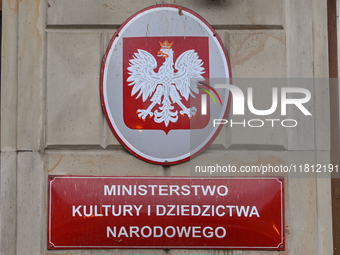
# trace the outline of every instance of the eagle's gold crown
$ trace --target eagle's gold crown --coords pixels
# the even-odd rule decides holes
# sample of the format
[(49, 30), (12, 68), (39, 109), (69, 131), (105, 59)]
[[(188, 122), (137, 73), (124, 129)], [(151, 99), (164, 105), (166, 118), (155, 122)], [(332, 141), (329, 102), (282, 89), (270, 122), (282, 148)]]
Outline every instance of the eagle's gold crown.
[(171, 43), (169, 43), (166, 39), (163, 43), (159, 42), (162, 49), (171, 49), (173, 42)]

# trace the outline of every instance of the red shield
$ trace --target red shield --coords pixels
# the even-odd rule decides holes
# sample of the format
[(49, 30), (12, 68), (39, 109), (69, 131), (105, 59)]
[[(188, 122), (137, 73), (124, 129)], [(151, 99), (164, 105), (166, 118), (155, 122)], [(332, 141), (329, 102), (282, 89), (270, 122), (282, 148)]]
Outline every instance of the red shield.
[[(139, 50), (144, 50), (151, 54), (157, 62), (157, 68), (153, 70), (157, 73), (159, 69), (165, 62), (165, 58), (157, 56), (161, 47), (160, 44), (166, 41), (172, 44), (171, 48), (173, 51), (173, 68), (178, 57), (187, 50), (194, 50), (203, 63), (204, 72), (202, 75), (207, 81), (209, 77), (209, 37), (185, 37), (135, 37), (123, 39), (123, 113), (124, 123), (131, 129), (163, 130), (167, 134), (170, 130), (179, 129), (204, 129), (208, 124), (210, 119), (209, 100), (207, 104), (207, 114), (201, 115), (201, 93), (206, 93), (199, 89), (199, 94), (194, 94), (195, 97), (189, 96), (187, 101), (183, 96), (181, 101), (187, 108), (194, 107), (198, 110), (194, 117), (190, 118), (186, 115), (180, 116), (181, 109), (178, 104), (172, 101), (173, 112), (178, 112), (178, 118), (176, 122), (171, 122), (167, 125), (163, 122), (159, 123), (155, 122), (153, 117), (148, 117), (144, 119), (138, 117), (138, 110), (148, 108), (152, 103), (150, 100), (155, 92), (150, 95), (144, 103), (142, 97), (136, 98), (138, 94), (132, 95), (133, 86), (129, 86), (128, 78), (130, 76), (128, 68), (131, 64), (130, 60), (134, 59)], [(152, 109), (152, 111), (158, 110), (162, 104), (156, 104)], [(175, 68), (174, 73), (179, 72)], [(179, 90), (177, 89), (178, 93), (181, 95)], [(160, 82), (162, 87), (162, 80)]]

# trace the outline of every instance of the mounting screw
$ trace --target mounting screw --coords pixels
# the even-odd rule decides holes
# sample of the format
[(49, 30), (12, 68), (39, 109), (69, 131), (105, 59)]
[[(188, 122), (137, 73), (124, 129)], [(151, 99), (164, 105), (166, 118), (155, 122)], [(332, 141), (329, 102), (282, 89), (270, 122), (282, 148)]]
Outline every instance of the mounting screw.
[(119, 34), (116, 34), (116, 37), (119, 37)]
[(165, 160), (165, 164), (168, 164), (168, 162), (169, 161)]
[(283, 249), (283, 245), (280, 245), (280, 248)]
[(281, 176), (279, 179), (280, 180), (282, 180)]
[(50, 177), (51, 181), (53, 178), (54, 177)]
[(50, 243), (49, 248), (52, 248), (52, 245)]

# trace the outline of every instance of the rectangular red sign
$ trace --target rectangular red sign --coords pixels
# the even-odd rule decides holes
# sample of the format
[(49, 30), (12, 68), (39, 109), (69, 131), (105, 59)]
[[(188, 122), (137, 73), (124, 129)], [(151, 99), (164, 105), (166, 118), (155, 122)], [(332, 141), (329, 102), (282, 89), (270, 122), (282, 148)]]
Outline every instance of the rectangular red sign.
[(282, 177), (246, 178), (217, 178), (153, 177), (104, 177), (82, 176), (49, 176), (48, 221), (48, 249), (106, 249), (129, 248), (156, 248), (169, 249), (173, 248), (194, 249), (253, 249), (284, 250), (285, 245), (284, 236), (284, 181)]

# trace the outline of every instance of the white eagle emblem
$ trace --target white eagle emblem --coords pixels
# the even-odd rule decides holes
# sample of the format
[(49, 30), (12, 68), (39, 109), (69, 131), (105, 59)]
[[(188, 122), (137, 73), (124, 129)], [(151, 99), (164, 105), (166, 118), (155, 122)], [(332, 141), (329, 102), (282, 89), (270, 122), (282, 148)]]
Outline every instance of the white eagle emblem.
[[(204, 80), (202, 75), (204, 72), (203, 61), (199, 58), (197, 53), (193, 49), (183, 52), (177, 59), (175, 65), (173, 61), (173, 51), (171, 48), (173, 43), (166, 41), (162, 42), (164, 43), (159, 42), (161, 47), (157, 54), (158, 57), (166, 58), (164, 62), (157, 73), (153, 70), (157, 67), (157, 61), (150, 53), (144, 50), (138, 49), (138, 53), (135, 53), (133, 59), (130, 59), (130, 66), (127, 68), (129, 72), (129, 76), (127, 80), (129, 86), (133, 86), (131, 96), (139, 92), (136, 99), (142, 96), (143, 103), (150, 97), (151, 104), (145, 109), (137, 109), (138, 117), (144, 120), (147, 116), (154, 117), (154, 122), (159, 123), (164, 122), (166, 128), (171, 120), (174, 124), (178, 119), (178, 110), (174, 111), (174, 103), (178, 104), (181, 108), (180, 113), (183, 117), (185, 113), (190, 118), (196, 114), (197, 110), (195, 107), (187, 108), (181, 101), (183, 96), (188, 101), (190, 95), (195, 98), (193, 92), (198, 93), (197, 82)], [(156, 104), (161, 105), (153, 110)]]

